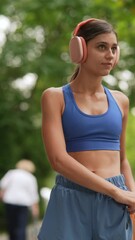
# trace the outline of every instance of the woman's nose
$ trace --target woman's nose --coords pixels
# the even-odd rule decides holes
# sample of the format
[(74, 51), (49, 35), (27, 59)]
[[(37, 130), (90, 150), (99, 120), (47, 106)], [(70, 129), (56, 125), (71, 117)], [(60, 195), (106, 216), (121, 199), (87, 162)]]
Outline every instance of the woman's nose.
[(108, 49), (108, 50), (106, 54), (106, 58), (112, 58), (110, 59), (114, 58), (114, 54), (112, 50), (113, 49)]

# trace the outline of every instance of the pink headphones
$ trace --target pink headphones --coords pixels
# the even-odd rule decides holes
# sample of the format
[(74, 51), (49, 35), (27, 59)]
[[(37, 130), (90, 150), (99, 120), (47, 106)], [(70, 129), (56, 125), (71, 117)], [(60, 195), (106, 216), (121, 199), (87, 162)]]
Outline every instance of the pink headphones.
[[(77, 34), (81, 26), (82, 26), (88, 22), (90, 22), (98, 20), (99, 19), (92, 18), (90, 19), (88, 19), (79, 23), (74, 30), (73, 35), (73, 36), (70, 41), (69, 45), (70, 57), (73, 63), (79, 64), (80, 63), (84, 63), (86, 61), (87, 55), (87, 46), (85, 41), (83, 37), (79, 36), (77, 36)], [(120, 50), (119, 45), (118, 48), (115, 62), (113, 67), (117, 64), (119, 60)]]

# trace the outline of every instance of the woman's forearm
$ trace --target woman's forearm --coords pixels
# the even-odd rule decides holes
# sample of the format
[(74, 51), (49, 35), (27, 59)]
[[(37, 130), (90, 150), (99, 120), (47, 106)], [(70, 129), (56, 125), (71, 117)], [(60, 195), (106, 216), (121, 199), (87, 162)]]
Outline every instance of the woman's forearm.
[(121, 172), (125, 177), (126, 184), (130, 191), (134, 191), (135, 193), (135, 182), (133, 177), (132, 170), (129, 163), (127, 159), (126, 160), (122, 162), (121, 167)]
[(118, 188), (111, 183), (107, 181), (101, 177), (97, 175), (88, 169), (73, 158), (67, 154), (65, 154), (62, 156), (56, 157), (56, 159), (52, 161), (49, 161), (54, 163), (52, 167), (53, 167), (54, 170), (70, 180), (78, 184), (90, 189), (107, 195), (113, 197)]

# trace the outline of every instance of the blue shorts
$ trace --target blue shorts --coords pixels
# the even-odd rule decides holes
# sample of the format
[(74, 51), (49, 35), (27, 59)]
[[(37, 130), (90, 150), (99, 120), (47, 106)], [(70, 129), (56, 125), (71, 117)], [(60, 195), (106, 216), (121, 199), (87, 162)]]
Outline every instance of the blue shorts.
[[(132, 225), (131, 221), (130, 216), (125, 205), (116, 202), (112, 198), (97, 192), (88, 189), (72, 182), (60, 175), (56, 176), (56, 184), (52, 190), (50, 200), (46, 212), (38, 237), (39, 240), (132, 240)], [(120, 188), (126, 190), (125, 181), (123, 175), (119, 175), (111, 178), (105, 179)]]

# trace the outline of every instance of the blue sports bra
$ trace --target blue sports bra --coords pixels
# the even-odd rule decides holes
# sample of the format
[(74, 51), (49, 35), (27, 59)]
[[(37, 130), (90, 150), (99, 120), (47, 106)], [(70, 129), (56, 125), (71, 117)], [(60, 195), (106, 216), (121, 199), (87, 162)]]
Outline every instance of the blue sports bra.
[(108, 109), (105, 113), (98, 115), (90, 115), (86, 114), (79, 109), (75, 101), (74, 96), (71, 89), (70, 84), (67, 84), (62, 87), (64, 98), (65, 104), (65, 108), (62, 117), (62, 122), (63, 130), (65, 138), (67, 152), (74, 152), (94, 150), (120, 150), (120, 137), (122, 129), (122, 115), (121, 111), (119, 107), (108, 88), (104, 87), (104, 90), (106, 94), (108, 102)]

